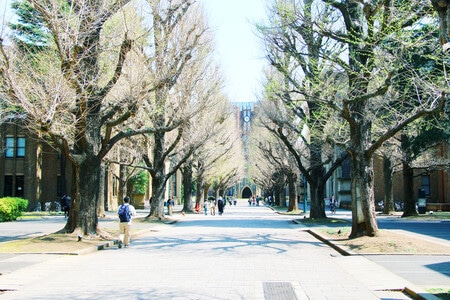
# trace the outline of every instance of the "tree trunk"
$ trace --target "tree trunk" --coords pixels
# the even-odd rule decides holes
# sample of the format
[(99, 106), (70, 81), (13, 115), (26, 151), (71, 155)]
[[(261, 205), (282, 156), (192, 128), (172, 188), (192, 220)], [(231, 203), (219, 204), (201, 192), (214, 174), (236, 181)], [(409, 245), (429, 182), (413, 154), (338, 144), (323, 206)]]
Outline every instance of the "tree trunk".
[(280, 197), (280, 207), (286, 207), (286, 190), (284, 186), (283, 188), (279, 190), (280, 195), (279, 199)]
[(296, 179), (296, 175), (293, 173), (292, 173), (287, 174), (287, 175), (289, 190), (289, 203), (288, 212), (295, 211), (299, 210), (298, 209), (298, 205), (296, 189), (295, 183)]
[(159, 219), (165, 218), (164, 213), (164, 206), (165, 186), (166, 182), (165, 177), (163, 170), (159, 170), (156, 174), (152, 176), (152, 186), (153, 196), (152, 194), (153, 199), (151, 204), (150, 213), (147, 217), (155, 217)]
[(193, 210), (191, 197), (192, 195), (192, 180), (193, 176), (192, 167), (190, 163), (186, 163), (183, 168), (183, 197), (184, 201), (183, 208), (182, 212), (192, 212)]
[(101, 162), (100, 171), (99, 194), (97, 213), (98, 217), (104, 217), (105, 213), (106, 195), (105, 196), (106, 188), (106, 180), (105, 176), (107, 168), (105, 164)]
[(384, 204), (383, 213), (386, 214), (393, 214), (395, 211), (393, 195), (393, 168), (392, 161), (389, 156), (383, 155), (383, 164), (384, 186)]
[(324, 198), (324, 183), (322, 179), (324, 178), (320, 177), (317, 177), (316, 176), (317, 180), (309, 182), (310, 191), (311, 193), (310, 198), (311, 196), (310, 213), (310, 218), (315, 218), (317, 219), (326, 218)]
[(402, 217), (414, 216), (418, 215), (414, 199), (414, 173), (411, 164), (410, 142), (407, 134), (401, 134), (401, 146), (403, 153), (402, 164), (403, 170), (404, 192), (404, 209)]
[(196, 186), (196, 201), (195, 208), (196, 212), (200, 212), (202, 207), (203, 201), (201, 201), (205, 198), (203, 198), (202, 179), (201, 181), (199, 177), (197, 177)]
[(319, 146), (319, 141), (315, 141), (316, 144), (311, 146), (312, 147), (310, 151), (311, 159), (311, 164), (317, 165), (310, 171), (310, 180), (308, 180), (311, 194), (310, 218), (326, 218), (324, 198), (325, 179), (324, 168), (321, 162), (322, 158), (322, 152), (320, 144)]
[[(355, 238), (363, 235), (372, 236), (378, 235), (378, 228), (376, 220), (374, 198), (373, 177), (373, 166), (372, 153), (368, 153), (366, 150), (371, 143), (371, 120), (364, 118), (355, 118), (350, 124), (350, 138), (351, 146), (349, 150), (351, 161), (351, 182), (352, 204), (352, 230), (349, 238)], [(363, 117), (366, 110), (368, 103), (352, 103), (352, 111), (359, 112)]]
[(75, 167), (75, 194), (73, 198), (68, 220), (64, 229), (64, 232), (73, 233), (78, 227), (82, 235), (92, 235), (97, 233), (98, 227), (97, 209), (100, 190), (99, 188), (101, 172), (101, 161), (95, 156), (89, 157), (82, 163)]
[(274, 187), (274, 205), (277, 206), (282, 207), (282, 203), (281, 198), (282, 197), (280, 189), (278, 187)]
[(43, 144), (40, 140), (37, 144), (36, 155), (36, 188), (37, 186), (36, 192), (34, 196), (34, 199), (29, 199), (31, 200), (29, 204), (28, 211), (34, 211), (36, 208), (36, 204), (41, 202), (43, 201), (42, 192), (43, 187), (42, 184), (42, 174), (43, 152)]
[(373, 161), (363, 155), (354, 155), (351, 160), (352, 176), (351, 190), (352, 194), (352, 230), (349, 238), (355, 238), (363, 235), (372, 236), (378, 235), (378, 228), (376, 220), (374, 200), (373, 179)]
[(205, 184), (205, 185), (202, 190), (203, 192), (203, 197), (204, 201), (207, 201), (208, 197), (208, 193), (210, 186), (210, 184)]
[(122, 164), (120, 164), (119, 167), (119, 179), (118, 190), (119, 188), (118, 195), (119, 203), (122, 203), (122, 198), (123, 200), (126, 195), (127, 197), (127, 181), (126, 166)]

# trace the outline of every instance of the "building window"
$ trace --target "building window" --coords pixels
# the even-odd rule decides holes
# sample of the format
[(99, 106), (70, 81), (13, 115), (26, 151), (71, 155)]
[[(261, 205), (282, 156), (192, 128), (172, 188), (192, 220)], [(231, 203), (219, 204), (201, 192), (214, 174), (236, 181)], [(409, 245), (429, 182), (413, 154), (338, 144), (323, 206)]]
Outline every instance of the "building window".
[(23, 175), (18, 175), (14, 176), (10, 175), (6, 175), (4, 178), (4, 196), (7, 197), (9, 196), (14, 197), (18, 197), (23, 198), (24, 196), (24, 184), (25, 184)]
[(10, 158), (14, 157), (14, 150), (15, 146), (14, 145), (14, 141), (15, 141), (13, 137), (6, 137), (6, 145), (5, 156), (6, 158)]
[(425, 192), (425, 196), (430, 196), (430, 176), (428, 175), (422, 175), (421, 178), (421, 190), (422, 188)]
[(21, 158), (25, 157), (25, 137), (18, 137), (17, 140), (17, 144), (16, 155)]
[(25, 147), (26, 143), (25, 141), (25, 137), (19, 137), (15, 139), (14, 137), (6, 137), (6, 144), (5, 157), (8, 158), (12, 158), (16, 156), (16, 157), (21, 158), (25, 157)]

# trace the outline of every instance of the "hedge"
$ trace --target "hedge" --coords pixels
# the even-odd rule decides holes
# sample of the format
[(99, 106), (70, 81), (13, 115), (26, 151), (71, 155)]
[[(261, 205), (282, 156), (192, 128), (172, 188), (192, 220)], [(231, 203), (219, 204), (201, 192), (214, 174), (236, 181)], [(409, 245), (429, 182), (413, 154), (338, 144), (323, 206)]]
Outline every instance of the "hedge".
[(0, 198), (0, 222), (13, 221), (15, 220), (22, 215), (23, 212), (27, 210), (28, 204), (28, 200), (27, 200), (20, 198), (8, 197), (4, 197), (6, 198)]

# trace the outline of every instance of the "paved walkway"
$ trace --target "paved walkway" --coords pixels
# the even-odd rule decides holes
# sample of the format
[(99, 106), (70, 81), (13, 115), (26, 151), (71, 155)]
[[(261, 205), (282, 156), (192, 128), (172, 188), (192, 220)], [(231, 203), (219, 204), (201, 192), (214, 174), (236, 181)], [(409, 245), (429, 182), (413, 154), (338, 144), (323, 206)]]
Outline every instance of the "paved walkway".
[[(7, 299), (222, 299), (410, 299), (400, 292), (406, 288), (419, 293), (424, 292), (396, 274), (361, 256), (343, 256), (307, 233), (301, 225), (291, 222), (292, 217), (279, 215), (265, 207), (250, 207), (242, 202), (237, 206), (227, 207), (223, 216), (188, 215), (176, 217), (180, 219), (176, 224), (154, 226), (149, 234), (132, 240), (131, 248), (121, 249), (115, 247), (81, 256), (21, 255), (4, 256), (0, 263), (0, 269), (9, 264), (24, 265), (0, 276), (0, 290), (8, 290), (0, 298)], [(105, 222), (104, 227), (114, 224)]]

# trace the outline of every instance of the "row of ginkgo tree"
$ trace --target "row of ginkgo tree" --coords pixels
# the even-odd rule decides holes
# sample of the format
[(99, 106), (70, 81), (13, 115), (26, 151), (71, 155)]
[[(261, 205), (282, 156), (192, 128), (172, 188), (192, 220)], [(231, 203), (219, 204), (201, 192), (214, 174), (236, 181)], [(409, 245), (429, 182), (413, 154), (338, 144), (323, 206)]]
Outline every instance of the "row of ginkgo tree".
[(22, 25), (43, 29), (39, 40), (33, 40), (36, 35), (16, 31), (22, 26), (13, 26), (15, 37), (10, 45), (2, 38), (0, 61), (1, 81), (0, 95), (6, 106), (2, 113), (18, 112), (26, 114), (26, 127), (61, 151), (74, 168), (74, 179), (72, 208), (63, 232), (79, 232), (84, 235), (99, 233), (97, 212), (100, 196), (101, 163), (106, 159), (121, 164), (148, 170), (152, 179), (152, 202), (150, 217), (163, 218), (165, 186), (171, 175), (194, 156), (203, 153), (199, 149), (211, 147), (209, 143), (227, 134), (219, 130), (219, 125), (229, 121), (230, 108), (220, 91), (221, 79), (211, 59), (212, 37), (200, 5), (194, 1), (172, 1), (160, 0), (134, 1), (130, 0), (106, 1), (78, 1), (26, 0), (15, 2), (16, 13), (21, 16)]
[[(270, 65), (262, 98), (265, 107), (260, 114), (261, 126), (267, 130), (288, 149), (294, 160), (298, 173), (306, 176), (311, 192), (311, 218), (325, 217), (324, 204), (325, 185), (334, 170), (348, 157), (351, 165), (352, 229), (350, 236), (355, 237), (363, 235), (377, 236), (378, 230), (375, 214), (373, 158), (388, 140), (391, 144), (402, 135), (416, 135), (430, 126), (437, 127), (440, 122), (436, 118), (443, 110), (448, 90), (448, 83), (444, 71), (445, 61), (437, 41), (438, 27), (429, 20), (433, 13), (431, 2), (423, 0), (403, 1), (364, 1), (291, 0), (287, 1), (273, 1), (268, 10), (270, 23), (258, 25), (259, 33), (266, 47), (267, 58)], [(287, 112), (280, 115), (280, 106)]]

